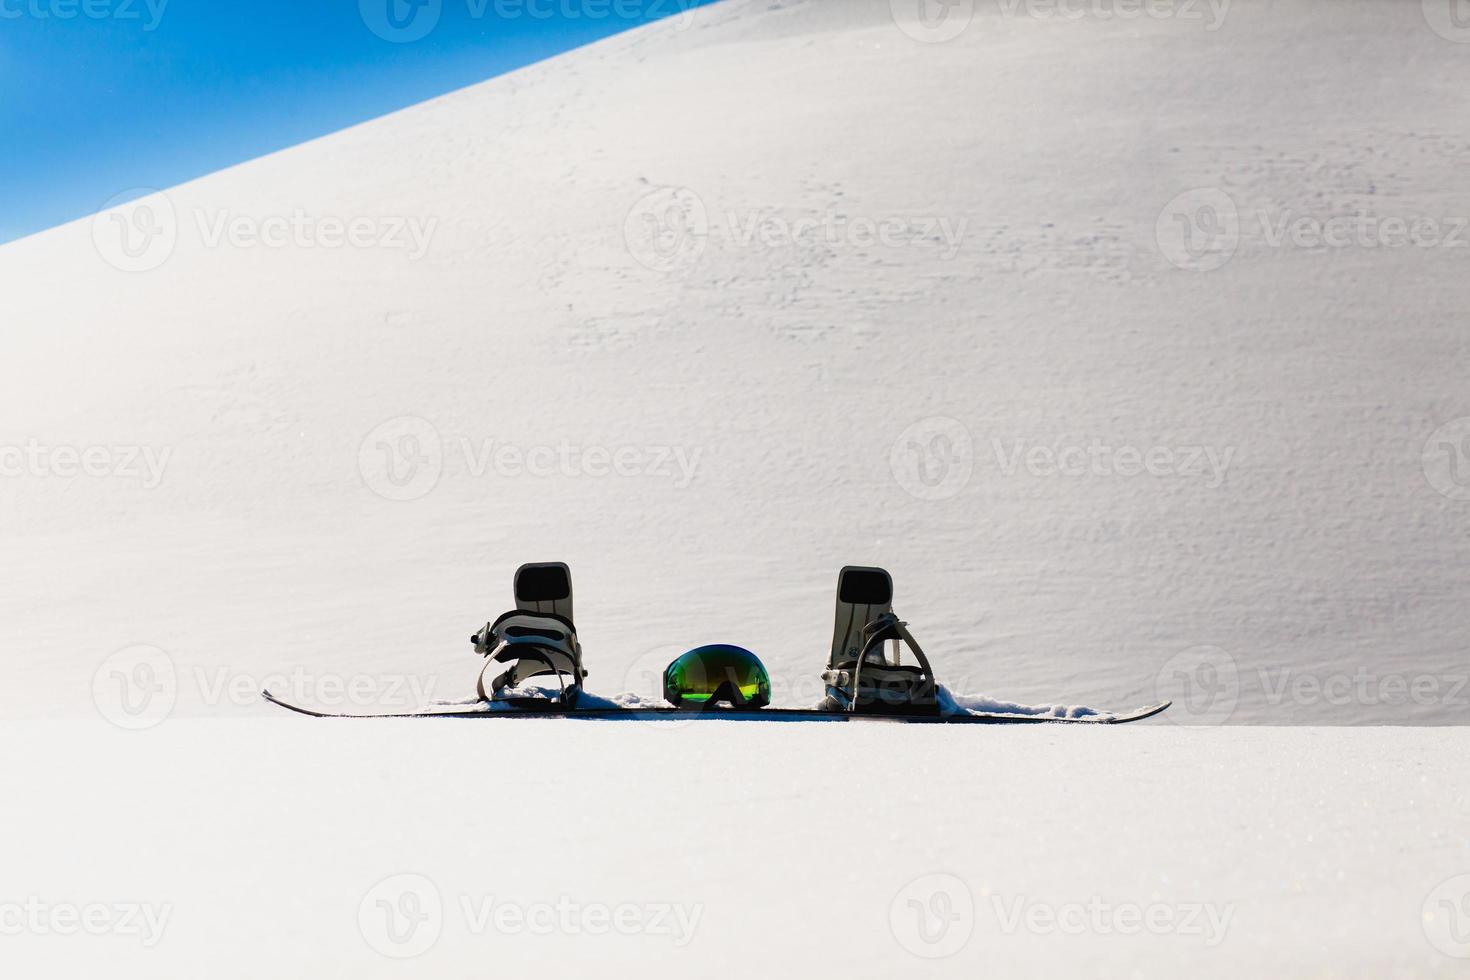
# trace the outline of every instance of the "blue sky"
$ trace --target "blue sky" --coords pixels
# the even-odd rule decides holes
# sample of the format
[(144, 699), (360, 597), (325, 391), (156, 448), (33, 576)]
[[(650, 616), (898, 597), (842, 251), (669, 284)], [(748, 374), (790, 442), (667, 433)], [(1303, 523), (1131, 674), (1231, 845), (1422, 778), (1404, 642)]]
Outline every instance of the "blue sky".
[(713, 0), (0, 0), (0, 144), (6, 149), (6, 175), (0, 186), (0, 242), (9, 241), (95, 212), (116, 195), (133, 187), (163, 188), (334, 131), (539, 60), (663, 16), (677, 15)]

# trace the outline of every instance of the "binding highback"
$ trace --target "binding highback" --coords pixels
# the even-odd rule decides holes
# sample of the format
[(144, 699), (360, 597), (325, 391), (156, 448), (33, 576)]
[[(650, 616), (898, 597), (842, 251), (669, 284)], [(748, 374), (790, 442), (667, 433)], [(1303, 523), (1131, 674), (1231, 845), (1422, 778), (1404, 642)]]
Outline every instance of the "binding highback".
[(518, 569), (514, 578), (514, 593), (517, 609), (528, 612), (553, 614), (574, 623), (571, 576), (569, 566), (562, 562), (525, 564)]
[(864, 629), (884, 614), (892, 612), (893, 584), (890, 574), (885, 569), (874, 567), (848, 566), (841, 570), (838, 581), (834, 634), (828, 667), (856, 661), (865, 647)]

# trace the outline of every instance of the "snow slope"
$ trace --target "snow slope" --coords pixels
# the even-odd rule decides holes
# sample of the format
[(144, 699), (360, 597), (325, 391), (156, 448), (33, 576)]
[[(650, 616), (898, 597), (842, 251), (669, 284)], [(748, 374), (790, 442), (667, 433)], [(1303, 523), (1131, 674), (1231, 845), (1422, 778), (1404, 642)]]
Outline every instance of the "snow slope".
[[(982, 2), (962, 35), (938, 44), (883, 2), (731, 0), (190, 184), (153, 201), (0, 248), (0, 445), (42, 454), (0, 482), (9, 563), (0, 615), (16, 667), (0, 702), (8, 716), (91, 711), (85, 692), (102, 658), (138, 643), (165, 650), (181, 675), (180, 711), (213, 709), (197, 675), (258, 681), (278, 671), (414, 673), (455, 697), (472, 689), (464, 635), (506, 605), (510, 573), (521, 560), (569, 560), (595, 682), (610, 694), (670, 659), (667, 651), (718, 638), (758, 650), (794, 697), (806, 696), (827, 645), (835, 571), (845, 563), (880, 563), (895, 572), (899, 605), (955, 690), (1009, 700), (1117, 707), (1195, 693), (1198, 719), (1278, 723), (1454, 723), (1466, 717), (1470, 502), (1437, 492), (1423, 460), (1460, 445), (1466, 401), (1465, 244), (1447, 226), (1470, 211), (1470, 143), (1458, 87), (1466, 49), (1434, 33), (1417, 2), (1232, 3), (1221, 21), (1197, 4), (1172, 17), (1060, 16)], [(1358, 215), (1443, 219), (1440, 248), (1275, 244), (1288, 225)], [(1156, 475), (1135, 475), (1117, 451), (1155, 452)], [(103, 451), (90, 478), (59, 448)]]
[[(1470, 215), (1463, 44), (1432, 2), (1244, 2), (1131, 18), (1100, 2), (1076, 18), (980, 0), (971, 19), (919, 22), (876, 0), (731, 0), (0, 249), (0, 645), (6, 654), (0, 730), (11, 792), (0, 795), (0, 965), (8, 975), (399, 975), (405, 952), (439, 976), (591, 971), (689, 977), (756, 969), (775, 975), (1446, 976), (1462, 974), (1470, 919), (1463, 734), (1459, 730), (1177, 727), (1228, 723), (1451, 725), (1466, 719), (1469, 287), (1457, 216)], [(1177, 697), (1164, 719), (1121, 730), (499, 722), (329, 723), (285, 716), (258, 703), (261, 685), (328, 708), (389, 709), (471, 693), (477, 666), (463, 638), (506, 605), (516, 564), (570, 561), (594, 692), (647, 694), (671, 657), (699, 641), (739, 642), (761, 652), (785, 704), (815, 699), (839, 566), (878, 562), (896, 574), (898, 603), (950, 688), (970, 699), (1111, 708)], [(56, 936), (90, 914), (107, 936)]]

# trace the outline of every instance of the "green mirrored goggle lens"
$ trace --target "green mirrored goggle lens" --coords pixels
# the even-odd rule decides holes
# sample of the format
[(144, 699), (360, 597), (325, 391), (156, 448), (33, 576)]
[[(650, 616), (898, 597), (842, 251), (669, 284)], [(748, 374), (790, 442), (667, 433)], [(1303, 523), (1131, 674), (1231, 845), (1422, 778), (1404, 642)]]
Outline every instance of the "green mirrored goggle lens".
[(713, 699), (726, 700), (735, 703), (734, 691), (751, 707), (769, 704), (771, 688), (769, 676), (761, 661), (752, 653), (736, 646), (715, 645), (689, 651), (670, 664), (664, 675), (664, 697), (675, 705), (685, 702), (707, 704)]
[[(687, 691), (681, 694), (681, 700), (699, 703), (704, 703), (714, 696), (714, 692)], [(746, 701), (758, 700), (762, 693), (762, 689), (760, 685), (740, 686), (739, 691)]]

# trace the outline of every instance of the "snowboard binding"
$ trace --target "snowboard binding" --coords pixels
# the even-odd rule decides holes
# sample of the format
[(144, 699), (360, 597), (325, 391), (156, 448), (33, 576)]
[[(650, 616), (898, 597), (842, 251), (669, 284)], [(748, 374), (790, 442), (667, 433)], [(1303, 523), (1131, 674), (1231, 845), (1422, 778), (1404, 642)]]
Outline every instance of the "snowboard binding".
[[(505, 613), (470, 638), (477, 653), (490, 659), (482, 670), (476, 687), (481, 700), (532, 710), (572, 710), (579, 698), (587, 672), (582, 664), (581, 650), (572, 618), (572, 591), (569, 567), (562, 563), (524, 564), (516, 573), (514, 581), (516, 608)], [(528, 688), (521, 686), (530, 679), (555, 675), (559, 687), (553, 692), (538, 687)], [(494, 664), (509, 664), (509, 668), (488, 681)]]
[[(937, 716), (940, 712), (936, 681), (930, 663), (903, 621), (892, 612), (892, 579), (888, 572), (879, 568), (848, 566), (840, 572), (833, 644), (828, 666), (823, 675), (827, 693), (827, 708), (844, 712), (901, 716)], [(901, 663), (901, 648), (906, 644), (918, 664), (910, 665)], [(885, 643), (891, 646), (891, 655), (884, 656)]]

